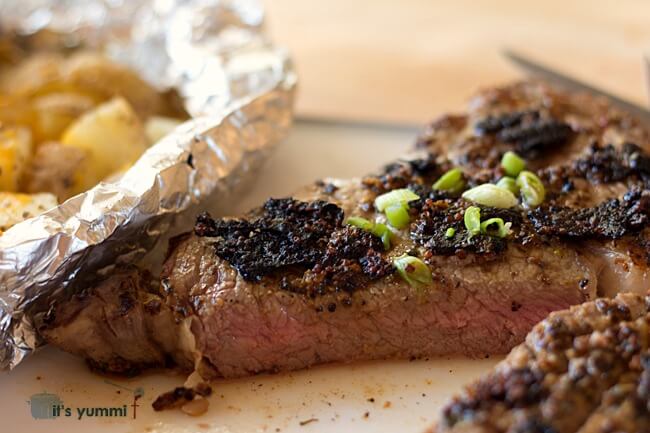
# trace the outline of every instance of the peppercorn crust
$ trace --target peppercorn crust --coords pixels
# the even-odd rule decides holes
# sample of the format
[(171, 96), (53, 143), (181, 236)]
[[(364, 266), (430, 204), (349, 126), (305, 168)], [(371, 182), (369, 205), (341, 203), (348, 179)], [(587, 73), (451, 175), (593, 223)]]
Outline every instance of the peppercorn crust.
[(432, 431), (437, 433), (468, 432), (554, 432), (559, 433), (586, 432), (641, 432), (650, 430), (650, 352), (647, 347), (650, 336), (650, 297), (625, 294), (612, 299), (600, 299), (553, 314), (534, 327), (524, 343), (513, 350), (508, 357), (494, 368), (493, 372), (466, 388), (443, 409), (440, 422)]

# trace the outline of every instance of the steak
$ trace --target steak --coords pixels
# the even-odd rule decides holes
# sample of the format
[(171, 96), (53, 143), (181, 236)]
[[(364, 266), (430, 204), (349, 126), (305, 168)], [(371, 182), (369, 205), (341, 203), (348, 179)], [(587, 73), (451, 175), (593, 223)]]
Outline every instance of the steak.
[[(551, 312), (593, 299), (598, 295), (612, 296), (619, 292), (645, 292), (648, 288), (650, 193), (647, 187), (650, 165), (648, 134), (631, 119), (591, 96), (559, 94), (538, 83), (522, 83), (483, 92), (471, 103), (468, 115), (443, 117), (432, 123), (418, 140), (419, 154), (389, 165), (380, 173), (359, 179), (318, 181), (288, 198), (272, 199), (242, 217), (216, 219), (200, 214), (193, 232), (172, 240), (159, 284), (148, 282), (147, 274), (136, 270), (121, 271), (66, 303), (53, 306), (40, 328), (47, 341), (90, 360), (92, 366), (114, 372), (131, 373), (150, 366), (177, 365), (185, 369), (197, 368), (205, 378), (243, 376), (257, 373), (304, 368), (320, 363), (391, 358), (414, 358), (453, 354), (476, 356), (505, 353), (522, 341), (529, 330)], [(539, 207), (502, 209), (479, 205), (482, 219), (500, 218), (511, 225), (507, 237), (469, 233), (462, 219), (470, 203), (457, 194), (430, 188), (434, 181), (451, 168), (460, 166), (467, 187), (497, 181), (505, 174), (499, 162), (505, 150), (517, 150), (546, 185), (546, 199)], [(420, 197), (409, 202), (409, 226), (393, 232), (389, 249), (375, 233), (345, 223), (350, 216), (381, 222), (387, 221), (372, 205), (378, 195), (404, 187)], [(394, 260), (406, 254), (419, 258), (432, 276), (426, 285), (409, 283), (395, 271)], [(124, 297), (129, 308), (117, 308)], [(80, 328), (89, 338), (77, 338)]]
[(432, 432), (495, 433), (529, 433), (542, 432), (565, 433), (650, 432), (650, 352), (648, 345), (650, 334), (650, 297), (631, 294), (622, 294), (613, 299), (598, 299), (564, 311), (553, 313), (545, 320), (536, 325), (523, 344), (517, 347), (485, 377), (470, 385), (444, 408), (440, 423)]

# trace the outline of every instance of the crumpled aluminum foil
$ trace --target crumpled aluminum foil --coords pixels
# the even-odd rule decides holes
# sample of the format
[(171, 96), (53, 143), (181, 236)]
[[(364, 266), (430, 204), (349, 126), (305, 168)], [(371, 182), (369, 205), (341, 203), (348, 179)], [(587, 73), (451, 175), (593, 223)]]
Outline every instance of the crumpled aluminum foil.
[(135, 262), (154, 247), (156, 241), (172, 232), (190, 228), (198, 209), (218, 210), (236, 186), (247, 180), (275, 143), (282, 139), (290, 128), (296, 76), (287, 53), (271, 44), (262, 33), (263, 9), (257, 0), (157, 0), (145, 1), (109, 0), (3, 0), (0, 4), (0, 30), (31, 33), (47, 28), (100, 48), (114, 58), (130, 65), (160, 89), (176, 87), (193, 118), (149, 149), (121, 179), (111, 183), (103, 183), (39, 216), (16, 225), (0, 236), (0, 369), (13, 368), (41, 343), (34, 325), (34, 316), (46, 312), (53, 301), (64, 299), (87, 279), (109, 266)]

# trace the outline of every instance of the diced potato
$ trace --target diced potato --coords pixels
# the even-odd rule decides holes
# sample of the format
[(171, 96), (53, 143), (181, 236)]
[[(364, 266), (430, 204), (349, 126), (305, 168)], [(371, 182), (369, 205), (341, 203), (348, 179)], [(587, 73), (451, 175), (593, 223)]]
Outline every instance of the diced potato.
[(5, 126), (23, 126), (31, 128), (36, 124), (36, 116), (35, 111), (29, 100), (17, 97), (0, 94), (0, 127)]
[(61, 81), (61, 75), (60, 71), (61, 65), (64, 59), (60, 53), (42, 52), (33, 55), (25, 59), (16, 66), (8, 68), (3, 68), (0, 75), (0, 92), (7, 94), (24, 96), (31, 95), (41, 92), (43, 88), (50, 86)]
[(134, 163), (147, 147), (147, 140), (143, 126), (132, 108), (123, 98), (115, 98), (84, 114), (66, 129), (60, 141), (64, 145), (78, 148), (87, 151), (85, 160), (77, 169), (73, 180), (72, 192), (76, 194), (87, 190), (112, 173), (122, 169)]
[(58, 204), (55, 196), (51, 194), (45, 193), (31, 195), (18, 193), (0, 192), (0, 233), (5, 231), (14, 225), (27, 219), (38, 215), (54, 207)]
[(81, 52), (67, 59), (62, 69), (62, 80), (68, 85), (94, 94), (103, 95), (107, 99), (117, 96), (121, 96), (127, 100), (142, 120), (154, 114), (160, 114), (166, 112), (166, 102), (162, 95), (152, 86), (141, 78), (134, 71), (99, 54), (87, 52)]
[(5, 127), (0, 130), (0, 191), (6, 191), (13, 192), (18, 190), (22, 176), (26, 169), (31, 157), (32, 142), (30, 133), (28, 129), (20, 127)]
[(35, 142), (40, 142), (58, 139), (66, 128), (77, 118), (82, 114), (92, 108), (95, 104), (94, 100), (88, 96), (77, 93), (64, 93), (60, 92), (40, 96), (33, 99), (33, 105), (35, 109), (36, 121)]
[(155, 143), (175, 129), (175, 128), (183, 122), (178, 119), (160, 116), (151, 116), (145, 123), (145, 131), (150, 144), (154, 144)]
[(57, 196), (60, 203), (73, 195), (74, 177), (77, 169), (83, 162), (87, 153), (86, 150), (70, 146), (65, 146), (57, 142), (47, 142), (38, 146), (27, 171), (25, 175), (24, 187), (26, 192), (31, 193), (48, 192)]

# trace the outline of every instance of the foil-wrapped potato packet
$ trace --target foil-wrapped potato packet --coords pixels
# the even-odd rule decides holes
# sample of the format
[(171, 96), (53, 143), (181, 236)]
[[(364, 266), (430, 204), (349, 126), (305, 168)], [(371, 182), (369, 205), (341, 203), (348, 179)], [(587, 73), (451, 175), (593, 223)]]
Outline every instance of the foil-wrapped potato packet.
[[(100, 51), (110, 58), (130, 67), (162, 93), (173, 88), (190, 118), (147, 149), (124, 174), (100, 183), (41, 214), (14, 225), (0, 235), (0, 369), (11, 369), (41, 344), (33, 317), (46, 313), (52, 302), (63, 301), (89, 279), (116, 264), (136, 262), (153, 250), (154, 255), (165, 247), (163, 240), (173, 233), (189, 229), (197, 212), (203, 208), (217, 213), (232, 192), (247, 181), (275, 144), (285, 136), (291, 124), (296, 75), (286, 51), (272, 45), (262, 32), (263, 9), (257, 0), (199, 0), (114, 2), (107, 0), (74, 1), (6, 0), (0, 3), (0, 33), (30, 37), (45, 32), (57, 35), (62, 46), (81, 45)], [(147, 129), (153, 136), (167, 130), (160, 122)]]

